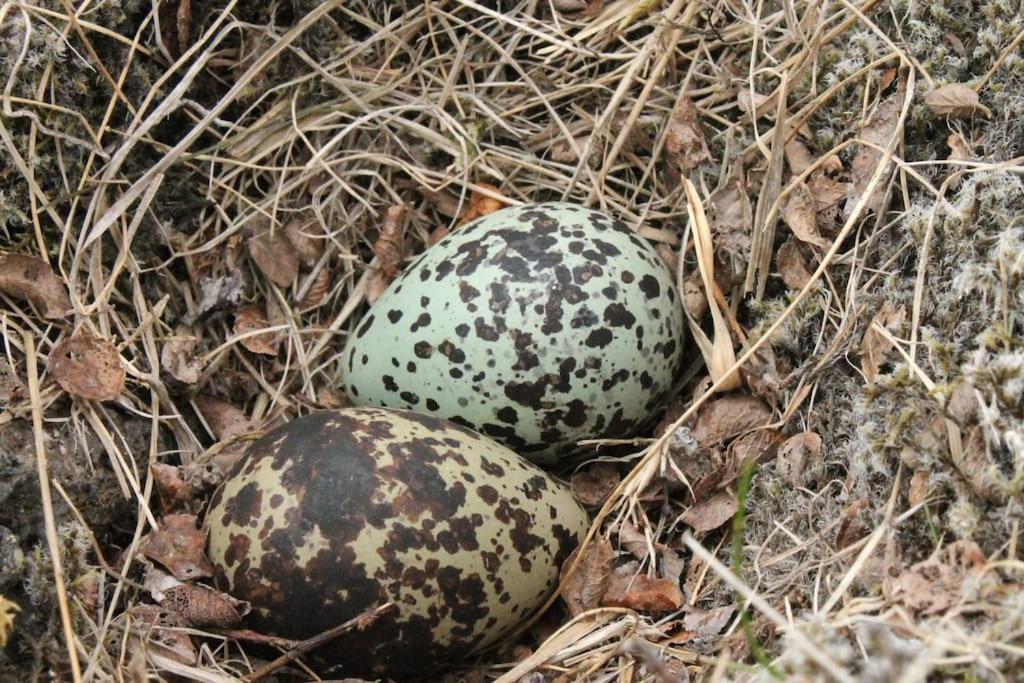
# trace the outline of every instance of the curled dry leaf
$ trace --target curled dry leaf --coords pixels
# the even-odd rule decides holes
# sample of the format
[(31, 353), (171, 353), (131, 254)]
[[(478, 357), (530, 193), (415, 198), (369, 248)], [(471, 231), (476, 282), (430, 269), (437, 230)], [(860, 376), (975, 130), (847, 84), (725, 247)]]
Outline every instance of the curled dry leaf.
[(366, 291), (366, 297), (368, 304), (373, 305), (385, 293), (390, 285), (390, 281), (382, 271), (374, 269), (368, 275)]
[(266, 278), (279, 287), (288, 287), (298, 275), (299, 269), (299, 256), (297, 251), (282, 229), (273, 230), (266, 228), (250, 238), (247, 244), (250, 256), (260, 271)]
[(665, 547), (660, 550), (662, 560), (661, 567), (663, 577), (678, 585), (681, 579), (684, 570), (686, 566), (686, 561), (681, 553), (670, 548)]
[(877, 379), (881, 367), (886, 361), (891, 351), (891, 344), (882, 334), (875, 329), (876, 323), (893, 334), (897, 333), (906, 318), (906, 310), (904, 306), (896, 307), (887, 300), (873, 318), (871, 323), (867, 328), (862, 339), (860, 350), (861, 356), (861, 367), (869, 383), (873, 383)]
[(611, 575), (601, 605), (613, 607), (623, 607), (644, 613), (660, 614), (675, 611), (683, 605), (683, 595), (678, 585), (665, 578), (651, 579), (645, 574), (638, 573), (638, 562), (630, 562), (617, 568)]
[(772, 415), (771, 409), (760, 398), (738, 394), (730, 394), (707, 404), (702, 408), (692, 431), (693, 437), (704, 447), (710, 447), (722, 443), (731, 438), (767, 424), (771, 421)]
[(267, 328), (269, 324), (261, 308), (256, 305), (248, 305), (236, 311), (233, 330), (235, 335), (241, 337), (240, 342), (246, 349), (253, 353), (270, 356), (277, 356), (281, 339), (273, 332), (265, 332), (257, 334), (251, 333)]
[(149, 559), (159, 563), (171, 572), (176, 579), (184, 581), (213, 576), (213, 568), (205, 555), (207, 532), (196, 527), (197, 516), (190, 514), (171, 514), (161, 519), (161, 528), (150, 532), (141, 541), (140, 552)]
[(195, 350), (198, 345), (199, 339), (192, 327), (180, 326), (175, 329), (174, 336), (166, 339), (161, 350), (161, 366), (170, 376), (179, 382), (188, 385), (198, 382), (202, 368), (201, 362)]
[(735, 613), (735, 607), (728, 605), (710, 609), (703, 609), (696, 607), (689, 608), (682, 620), (682, 628), (698, 636), (712, 636), (719, 635), (729, 623)]
[(708, 210), (710, 224), (715, 237), (714, 243), (717, 248), (745, 259), (750, 252), (753, 217), (753, 208), (744, 182), (734, 177), (723, 186), (712, 193), (708, 200)]
[(789, 437), (778, 450), (776, 467), (783, 479), (792, 486), (798, 487), (803, 485), (803, 474), (808, 465), (819, 461), (821, 457), (822, 441), (820, 436), (814, 432), (808, 431)]
[[(851, 164), (852, 183), (849, 188), (845, 210), (845, 215), (850, 215), (854, 207), (866, 190), (869, 183), (883, 157), (882, 150), (886, 149), (899, 124), (900, 105), (898, 95), (895, 94), (881, 101), (861, 127), (859, 137), (873, 146), (861, 145)], [(886, 179), (892, 168), (892, 162), (885, 160), (886, 168), (883, 172), (882, 182), (878, 183), (873, 194), (868, 200), (865, 207), (867, 211), (879, 212), (885, 199), (886, 191)]]
[(811, 279), (812, 274), (808, 267), (798, 244), (794, 239), (790, 238), (778, 250), (776, 259), (778, 272), (788, 288), (795, 290), (802, 289)]
[(294, 248), (301, 265), (307, 268), (312, 268), (317, 262), (323, 251), (322, 232), (318, 223), (314, 220), (307, 220), (296, 218), (287, 222), (284, 227), (285, 236)]
[(299, 309), (304, 312), (311, 310), (321, 305), (326, 299), (332, 287), (331, 271), (326, 267), (322, 267), (317, 273), (313, 281), (310, 285), (305, 295), (298, 303)]
[(930, 491), (930, 473), (925, 469), (921, 469), (914, 472), (909, 482), (908, 495), (908, 501), (913, 508), (919, 505), (926, 500)]
[(868, 532), (864, 516), (868, 503), (867, 498), (860, 498), (849, 505), (843, 512), (839, 529), (836, 539), (836, 550), (841, 550), (851, 545), (862, 538)]
[(716, 494), (710, 498), (691, 506), (681, 515), (680, 520), (691, 527), (698, 534), (707, 532), (718, 528), (733, 518), (738, 508), (738, 502), (734, 494), (722, 491)]
[(621, 480), (618, 470), (612, 463), (598, 462), (573, 474), (570, 480), (570, 488), (573, 496), (582, 504), (593, 507), (603, 504), (614, 490)]
[(794, 138), (785, 144), (784, 149), (785, 158), (792, 174), (799, 175), (809, 168), (815, 161), (814, 155), (803, 141), (797, 138)]
[(51, 377), (68, 393), (78, 397), (92, 400), (107, 401), (117, 398), (124, 388), (126, 375), (121, 358), (116, 348), (110, 341), (83, 333), (79, 333), (71, 337), (63, 339), (52, 351), (49, 358), (48, 367)]
[(747, 463), (763, 464), (775, 458), (779, 448), (784, 441), (784, 437), (777, 430), (770, 428), (760, 428), (746, 433), (738, 437), (728, 447), (728, 469), (722, 481), (722, 486), (730, 484), (738, 479)]
[(404, 205), (394, 205), (387, 210), (379, 236), (373, 246), (374, 253), (378, 261), (377, 267), (389, 283), (397, 275), (401, 268), (403, 258), (402, 241), (402, 230), (408, 211), (408, 207)]
[(685, 310), (689, 316), (696, 320), (701, 320), (708, 309), (708, 301), (702, 286), (700, 274), (696, 271), (692, 271), (683, 281), (682, 286), (682, 302)]
[(190, 666), (196, 664), (198, 657), (197, 651), (189, 636), (185, 631), (188, 625), (180, 614), (154, 605), (141, 604), (131, 607), (126, 614), (132, 621), (132, 630), (147, 648), (174, 661)]
[(495, 186), (491, 184), (478, 181), (477, 186), (487, 191), (487, 193), (474, 189), (471, 193), (469, 206), (460, 218), (459, 224), (463, 225), (471, 221), (499, 210), (505, 206), (507, 202), (490, 196), (491, 193), (501, 196), (503, 196), (499, 189)]
[(186, 626), (200, 627), (209, 626), (224, 628), (237, 624), (251, 609), (250, 604), (200, 584), (184, 583), (153, 567), (148, 567), (143, 583), (144, 587), (161, 606), (178, 614), (184, 621)]
[(962, 161), (967, 161), (972, 160), (974, 156), (970, 148), (965, 141), (962, 136), (956, 133), (951, 133), (947, 138), (946, 142), (951, 152), (947, 158), (951, 160)]
[(615, 556), (615, 552), (610, 542), (600, 535), (583, 548), (583, 556), (574, 573), (566, 579), (566, 573), (573, 565), (579, 553), (579, 549), (575, 550), (563, 564), (561, 571), (562, 597), (573, 617), (599, 606), (608, 584)]
[(17, 299), (26, 300), (33, 304), (45, 318), (52, 319), (62, 317), (72, 308), (64, 281), (54, 273), (53, 269), (43, 260), (32, 256), (21, 254), (8, 253), (0, 255), (0, 292)]
[(924, 101), (931, 111), (938, 116), (948, 116), (954, 118), (969, 118), (979, 112), (990, 118), (993, 112), (980, 103), (978, 93), (971, 87), (964, 84), (957, 83), (940, 86), (925, 96)]
[(739, 107), (749, 119), (759, 119), (776, 109), (776, 105), (777, 97), (773, 97), (755, 92), (747, 88), (741, 88), (737, 94), (737, 103)]
[(162, 513), (167, 514), (175, 510), (190, 509), (195, 502), (194, 493), (191, 487), (184, 477), (183, 468), (161, 463), (154, 463), (150, 468), (156, 490), (159, 495)]
[(920, 615), (933, 615), (942, 613), (964, 600), (974, 596), (964, 595), (972, 583), (968, 579), (983, 571), (986, 559), (979, 546), (973, 541), (961, 540), (948, 545), (931, 558), (915, 564), (901, 573), (897, 580), (897, 597), (907, 608)]
[(252, 432), (255, 427), (243, 411), (227, 401), (208, 396), (199, 396), (194, 399), (197, 407), (216, 438), (220, 440), (226, 440)]
[(796, 237), (802, 241), (827, 249), (831, 244), (820, 235), (817, 222), (818, 206), (806, 183), (796, 182), (792, 191), (786, 197), (781, 210), (782, 218)]
[(994, 475), (996, 471), (995, 466), (987, 451), (983, 429), (979, 424), (968, 429), (966, 439), (963, 439), (962, 454), (953, 454), (953, 464), (964, 478), (973, 493), (986, 501), (997, 504), (1005, 504), (1006, 498), (1006, 492)]
[(687, 97), (681, 96), (677, 101), (668, 123), (665, 141), (665, 150), (670, 156), (670, 160), (683, 175), (687, 175), (704, 161), (710, 158), (698, 112), (692, 101)]
[(618, 529), (619, 548), (628, 552), (638, 559), (643, 559), (648, 556), (650, 547), (647, 537), (638, 527), (628, 522), (623, 522)]

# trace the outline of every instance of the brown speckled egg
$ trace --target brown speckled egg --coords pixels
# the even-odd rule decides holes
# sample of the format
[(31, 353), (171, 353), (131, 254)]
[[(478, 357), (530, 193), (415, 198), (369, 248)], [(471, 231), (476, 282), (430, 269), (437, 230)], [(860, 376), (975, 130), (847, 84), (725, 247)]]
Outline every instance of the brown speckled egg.
[(311, 637), (390, 600), (399, 608), (363, 631), (353, 631), (317, 651), (316, 656), (334, 674), (388, 673), (403, 678), (422, 675), (495, 642), (537, 609), (556, 586), (560, 565), (587, 530), (588, 518), (563, 485), (532, 464), (497, 443), (451, 422), (402, 410), (375, 408), (352, 408), (311, 414), (274, 430), (255, 443), (214, 495), (206, 518), (209, 529), (209, 552), (219, 587), (253, 604), (252, 625), (262, 631), (296, 639)]

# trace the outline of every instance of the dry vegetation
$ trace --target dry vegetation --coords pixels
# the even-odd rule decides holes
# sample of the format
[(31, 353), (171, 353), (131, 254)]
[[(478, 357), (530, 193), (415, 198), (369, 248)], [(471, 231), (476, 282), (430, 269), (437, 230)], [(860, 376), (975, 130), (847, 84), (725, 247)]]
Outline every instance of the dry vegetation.
[(394, 273), (439, 235), (502, 204), (564, 198), (605, 208), (638, 228), (677, 271), (694, 335), (693, 360), (661, 425), (632, 444), (593, 444), (596, 462), (562, 473), (596, 513), (590, 539), (563, 574), (563, 597), (528, 631), (459, 674), (472, 681), (791, 680), (1017, 680), (1024, 670), (1024, 565), (1018, 555), (1024, 466), (1024, 18), (1013, 0), (841, 0), (837, 2), (633, 0), (209, 3), (182, 0), (7, 0), (0, 5), (0, 327), (0, 679), (144, 680), (149, 674), (217, 682), (244, 677), (273, 656), (236, 623), (239, 607), (201, 586), (209, 572), (193, 522), (221, 471), (259, 431), (312, 409), (342, 405), (337, 355), (345, 336)]

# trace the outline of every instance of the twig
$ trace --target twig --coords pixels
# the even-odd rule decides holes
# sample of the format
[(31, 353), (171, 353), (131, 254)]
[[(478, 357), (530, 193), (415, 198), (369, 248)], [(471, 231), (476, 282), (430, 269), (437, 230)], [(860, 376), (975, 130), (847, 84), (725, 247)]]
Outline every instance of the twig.
[(395, 607), (394, 603), (390, 601), (382, 605), (366, 611), (352, 619), (308, 639), (300, 642), (293, 648), (272, 661), (260, 667), (245, 677), (245, 681), (256, 681), (276, 671), (289, 663), (329, 642), (354, 628), (362, 630), (369, 626), (385, 613)]

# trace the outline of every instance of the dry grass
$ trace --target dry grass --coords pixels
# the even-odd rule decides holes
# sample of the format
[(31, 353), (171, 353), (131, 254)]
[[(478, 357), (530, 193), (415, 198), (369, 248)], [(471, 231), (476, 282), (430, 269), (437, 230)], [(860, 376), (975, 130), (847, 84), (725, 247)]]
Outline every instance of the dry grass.
[[(340, 347), (378, 286), (376, 247), (388, 208), (406, 206), (399, 245), (406, 261), (422, 251), (434, 230), (455, 228), (475, 193), (513, 203), (562, 198), (607, 209), (641, 230), (711, 306), (690, 323), (705, 352), (687, 369), (674, 421), (619, 463), (625, 478), (597, 514), (588, 541), (609, 536), (617, 545), (625, 522), (642, 531), (648, 547), (642, 571), (663, 575), (665, 547), (688, 561), (686, 603), (678, 613), (657, 617), (601, 607), (562, 624), (519, 665), (502, 649), (466, 675), (516, 681), (536, 670), (561, 680), (733, 680), (790, 676), (800, 680), (1014, 679), (1024, 655), (1016, 585), (1024, 568), (1017, 555), (1024, 452), (1021, 383), (1021, 222), (1024, 127), (1020, 120), (1024, 23), (999, 1), (971, 11), (937, 2), (645, 2), (610, 0), (574, 16), (542, 2), (330, 2), (247, 9), (235, 0), (182, 13), (178, 2), (119, 8), (107, 2), (7, 2), (1, 4), (0, 244), (47, 261), (68, 286), (73, 312), (55, 323), (23, 300), (3, 295), (0, 313), (6, 362), (31, 391), (5, 393), (0, 430), (30, 420), (45, 524), (19, 530), (23, 569), (3, 576), (0, 592), (59, 609), (64, 635), (44, 616), (13, 622), (30, 640), (3, 670), (41, 673), (48, 665), (68, 680), (141, 680), (154, 671), (205, 681), (236, 680), (260, 666), (233, 638), (196, 630), (199, 661), (185, 665), (158, 648), (138, 648), (124, 619), (130, 606), (149, 599), (138, 583), (139, 541), (159, 518), (151, 464), (207, 465), (232, 447), (195, 398), (212, 396), (235, 404), (256, 431), (310, 409), (339, 405)], [(795, 479), (765, 461), (748, 492), (724, 486), (750, 510), (745, 527), (692, 535), (678, 519), (695, 501), (682, 492), (666, 497), (667, 481), (692, 485), (678, 447), (681, 432), (725, 391), (760, 395), (774, 416), (757, 430), (822, 434), (822, 458)], [(112, 341), (127, 371), (127, 387), (113, 403), (72, 399), (44, 372), (53, 346), (74, 330)], [(984, 555), (941, 611), (916, 610), (899, 590), (907, 570), (954, 540), (976, 539)], [(817, 213), (817, 233), (793, 239), (797, 196), (830, 167), (852, 199), (838, 211)], [(750, 629), (737, 614), (712, 642), (665, 641), (689, 611), (732, 605), (752, 611)], [(936, 86), (960, 80), (976, 88), (994, 116), (937, 117), (921, 102)], [(948, 415), (948, 394), (965, 377), (978, 396), (982, 460), (970, 460), (969, 428)], [(74, 480), (92, 476), (131, 518), (100, 529)], [(672, 116), (690, 103), (709, 157), (688, 164)], [(730, 226), (724, 194), (735, 182), (752, 204), (742, 230)], [(806, 263), (794, 286), (780, 261), (785, 237)], [(252, 332), (231, 325), (231, 315), (250, 302), (265, 316)], [(274, 244), (306, 253), (257, 255), (254, 240), (305, 235)], [(862, 363), (869, 329), (884, 369), (874, 374)], [(885, 300), (904, 308), (904, 323), (890, 325), (876, 315)], [(939, 444), (914, 441), (939, 418)], [(956, 132), (968, 154), (950, 155), (945, 139)], [(275, 345), (270, 355), (252, 352), (258, 338)], [(65, 572), (55, 597), (40, 587)], [(727, 567), (734, 541), (742, 562)], [(43, 583), (21, 584), (34, 571)]]

